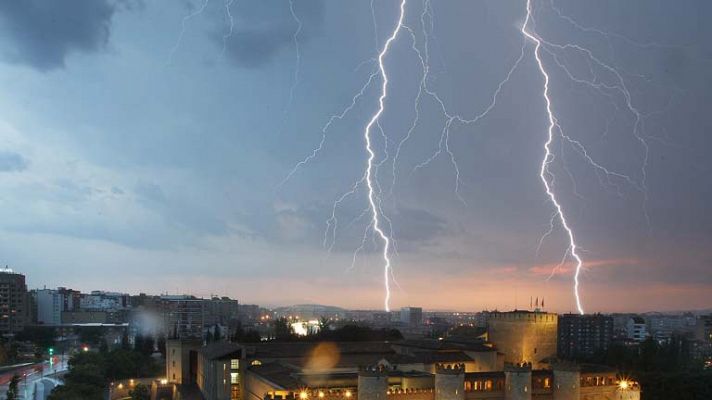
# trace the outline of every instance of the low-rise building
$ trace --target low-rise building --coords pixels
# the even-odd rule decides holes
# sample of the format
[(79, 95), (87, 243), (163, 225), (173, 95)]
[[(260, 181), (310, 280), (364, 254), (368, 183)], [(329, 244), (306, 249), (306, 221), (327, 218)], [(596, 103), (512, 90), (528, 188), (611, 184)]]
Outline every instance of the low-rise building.
[(236, 344), (224, 342), (216, 342), (208, 345), (200, 349), (198, 353), (197, 372), (197, 384), (205, 399), (218, 400), (227, 400), (240, 399), (240, 361), (243, 351), (242, 347)]
[(646, 340), (649, 335), (647, 329), (647, 325), (645, 321), (642, 317), (638, 316), (633, 316), (628, 319), (626, 325), (626, 330), (627, 338), (634, 341), (638, 342), (642, 342)]
[(195, 379), (205, 399), (237, 400), (485, 400), (640, 400), (640, 389), (635, 383), (621, 378), (610, 368), (589, 365), (557, 364), (541, 369), (534, 369), (531, 363), (513, 364), (487, 363), (488, 359), (497, 359), (497, 351), (483, 343), (462, 343), (443, 340), (404, 340), (396, 342), (279, 343), (273, 342), (239, 345), (218, 343), (194, 351), (198, 360)]

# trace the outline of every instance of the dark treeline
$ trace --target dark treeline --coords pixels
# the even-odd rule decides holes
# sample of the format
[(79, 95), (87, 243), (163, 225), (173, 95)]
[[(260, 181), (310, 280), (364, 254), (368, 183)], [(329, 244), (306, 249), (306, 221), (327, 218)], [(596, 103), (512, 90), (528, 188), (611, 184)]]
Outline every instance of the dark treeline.
[[(154, 338), (147, 336), (137, 336), (133, 349), (128, 342), (128, 337), (123, 336), (120, 348), (109, 350), (103, 340), (99, 345), (99, 351), (80, 352), (72, 356), (69, 362), (69, 371), (64, 377), (64, 385), (56, 387), (49, 396), (47, 400), (74, 400), (78, 399), (91, 400), (103, 400), (106, 389), (111, 382), (123, 379), (161, 376), (164, 367), (152, 357), (154, 350)], [(139, 398), (145, 394), (143, 388), (136, 388), (136, 392), (132, 397)]]
[(633, 347), (620, 344), (612, 344), (607, 351), (603, 352), (592, 358), (583, 361), (606, 365), (613, 367), (640, 383), (642, 390), (642, 400), (695, 400), (712, 399), (712, 370), (704, 369), (704, 361), (695, 357), (694, 342), (682, 336), (674, 335), (669, 341), (661, 344), (651, 338), (649, 338), (638, 346)]
[[(342, 342), (351, 341), (371, 341), (398, 340), (403, 338), (402, 334), (397, 329), (375, 329), (365, 326), (353, 323), (332, 329), (327, 319), (321, 318), (318, 331), (304, 336), (300, 336), (295, 334), (287, 319), (281, 318), (273, 321), (270, 340), (282, 342), (307, 342), (330, 341)], [(242, 343), (253, 343), (262, 341), (259, 333), (253, 330), (245, 330), (239, 326), (235, 333), (231, 338), (232, 341)]]

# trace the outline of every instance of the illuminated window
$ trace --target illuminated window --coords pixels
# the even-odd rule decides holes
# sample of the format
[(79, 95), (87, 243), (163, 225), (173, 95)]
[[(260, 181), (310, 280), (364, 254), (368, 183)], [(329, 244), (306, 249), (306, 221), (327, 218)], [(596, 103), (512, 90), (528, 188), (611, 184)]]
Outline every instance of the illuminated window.
[(239, 374), (235, 372), (234, 372), (230, 374), (231, 382), (231, 384), (238, 384), (239, 382)]
[(231, 359), (230, 366), (231, 364), (231, 369), (235, 370), (238, 369), (239, 369), (239, 359)]
[(251, 363), (252, 366), (257, 366), (262, 365), (261, 361), (257, 360), (253, 360)]

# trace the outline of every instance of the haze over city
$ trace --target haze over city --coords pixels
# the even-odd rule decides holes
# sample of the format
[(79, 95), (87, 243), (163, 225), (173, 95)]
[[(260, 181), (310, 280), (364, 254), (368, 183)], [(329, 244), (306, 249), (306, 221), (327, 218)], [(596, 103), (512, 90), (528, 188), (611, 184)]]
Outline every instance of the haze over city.
[[(397, 21), (400, 2), (336, 2), (235, 1), (228, 9), (224, 1), (93, 1), (69, 2), (2, 2), (0, 8), (0, 261), (25, 274), (30, 287), (68, 286), (80, 290), (227, 295), (263, 305), (317, 303), (352, 308), (382, 309), (384, 299), (382, 241), (373, 233), (364, 184), (335, 208), (333, 204), (362, 178), (368, 157), (363, 131), (378, 107), (381, 76), (365, 87), (370, 75), (378, 72), (376, 58)], [(570, 244), (539, 176), (548, 126), (543, 77), (534, 58), (535, 43), (522, 35), (527, 5), (519, 1), (434, 1), (423, 23), (423, 2), (408, 2), (402, 29), (382, 60), (389, 73), (388, 97), (373, 136), (380, 211), (392, 242), (392, 308), (418, 304), (428, 309), (466, 310), (527, 308), (531, 297), (544, 298), (553, 312), (575, 312), (572, 257), (559, 266)], [(536, 34), (555, 44), (577, 43), (620, 72), (621, 80), (577, 51), (542, 47), (541, 57), (550, 77), (550, 96), (559, 126), (572, 140), (554, 140), (550, 181), (576, 238), (584, 264), (579, 292), (587, 312), (630, 312), (709, 309), (712, 305), (712, 157), (711, 115), (712, 71), (712, 3), (701, 1), (533, 2)], [(437, 94), (449, 112), (471, 119), (494, 105), (477, 123), (451, 125), (443, 152), (444, 115), (432, 95), (416, 100), (424, 70), (419, 57), (428, 42), (428, 88)], [(324, 125), (347, 108), (364, 86), (352, 109), (328, 126), (321, 151), (294, 171), (320, 144)], [(613, 89), (579, 83), (584, 79)], [(630, 104), (619, 87), (624, 81)], [(640, 131), (632, 107), (640, 113)]]

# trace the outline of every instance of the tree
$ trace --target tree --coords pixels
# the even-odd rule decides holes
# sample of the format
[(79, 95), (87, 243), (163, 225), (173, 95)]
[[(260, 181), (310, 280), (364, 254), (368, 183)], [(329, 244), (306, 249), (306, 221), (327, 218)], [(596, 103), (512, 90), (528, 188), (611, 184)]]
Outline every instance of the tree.
[(131, 400), (150, 400), (150, 391), (147, 386), (140, 383), (138, 383), (133, 390), (130, 390), (129, 393)]
[(79, 332), (80, 341), (86, 344), (90, 345), (95, 346), (99, 345), (100, 341), (104, 341), (104, 334), (102, 328), (97, 326), (90, 326), (86, 327), (79, 328)]
[(273, 322), (274, 332), (274, 336), (277, 341), (289, 341), (294, 339), (295, 337), (292, 327), (289, 324), (286, 318), (283, 317), (278, 319)]
[(104, 388), (86, 384), (78, 383), (76, 384), (66, 385), (61, 385), (54, 388), (47, 399), (50, 400), (76, 400), (80, 399), (85, 400), (104, 400)]
[(140, 335), (136, 335), (134, 343), (134, 350), (135, 350), (145, 355), (149, 355), (153, 354), (155, 341), (152, 336), (145, 336), (138, 334)]
[(161, 353), (164, 358), (165, 358), (166, 354), (166, 337), (162, 335), (158, 337), (157, 343), (158, 351)]
[(16, 341), (29, 341), (41, 348), (46, 349), (55, 345), (56, 331), (53, 327), (31, 326), (23, 328), (23, 331), (19, 332), (16, 337)]
[(222, 339), (222, 335), (220, 326), (217, 324), (215, 324), (213, 334), (213, 341), (219, 341)]
[(103, 353), (107, 353), (109, 351), (109, 347), (106, 341), (107, 340), (102, 340), (99, 345), (99, 352)]
[(6, 349), (6, 344), (4, 343), (0, 343), (0, 365), (3, 365), (9, 362), (9, 355), (7, 350)]
[(13, 375), (13, 376), (9, 384), (8, 390), (6, 394), (6, 399), (9, 400), (17, 400), (18, 398), (18, 387), (20, 379), (21, 378), (17, 375)]
[(318, 327), (319, 325), (319, 332), (323, 332), (327, 330), (329, 327), (329, 320), (327, 317), (323, 316), (321, 316), (319, 320)]
[(136, 334), (135, 338), (134, 339), (134, 350), (139, 351), (143, 351), (144, 343), (144, 336), (140, 334)]
[(141, 348), (142, 353), (149, 356), (153, 354), (154, 353), (155, 345), (155, 340), (153, 336), (146, 336), (144, 340), (144, 344), (142, 350)]
[(125, 350), (129, 350), (130, 348), (130, 346), (128, 334), (127, 332), (124, 332), (122, 336), (121, 343), (121, 349)]

